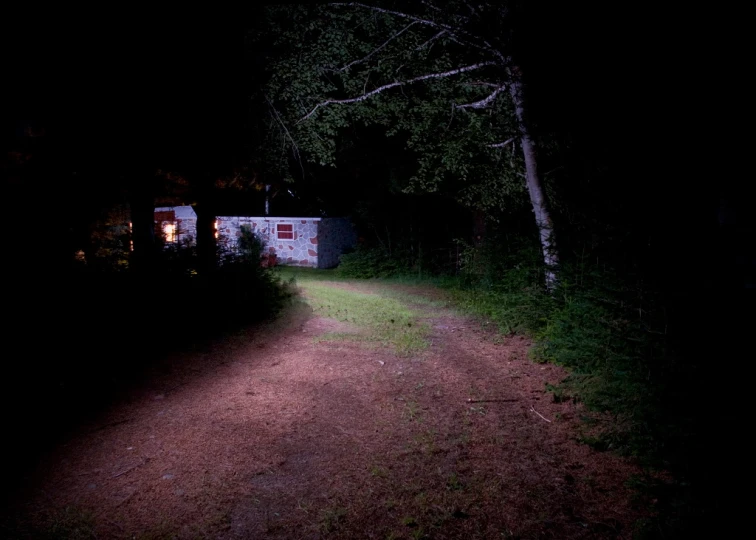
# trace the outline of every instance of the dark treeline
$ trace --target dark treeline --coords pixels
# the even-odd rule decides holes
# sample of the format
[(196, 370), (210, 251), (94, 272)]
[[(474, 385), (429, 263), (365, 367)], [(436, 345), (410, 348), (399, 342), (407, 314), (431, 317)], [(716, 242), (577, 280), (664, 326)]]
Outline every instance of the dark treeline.
[[(164, 250), (152, 226), (155, 205), (195, 204), (209, 231), (213, 213), (227, 190), (239, 201), (239, 189), (215, 190), (235, 178), (245, 178), (249, 156), (249, 121), (243, 69), (243, 32), (199, 32), (161, 26), (152, 28), (66, 26), (25, 20), (3, 34), (3, 49), (10, 52), (3, 68), (6, 94), (2, 104), (3, 259), (4, 291), (2, 418), (13, 446), (8, 449), (18, 464), (4, 473), (10, 495), (13, 481), (54, 440), (147, 376), (162, 354), (213, 338), (274, 314), (286, 296), (271, 273), (256, 262), (254, 242), (246, 248), (253, 257), (217, 264), (212, 244), (200, 245), (211, 264), (203, 266), (196, 249)], [(249, 201), (259, 204), (256, 190), (250, 190)]]

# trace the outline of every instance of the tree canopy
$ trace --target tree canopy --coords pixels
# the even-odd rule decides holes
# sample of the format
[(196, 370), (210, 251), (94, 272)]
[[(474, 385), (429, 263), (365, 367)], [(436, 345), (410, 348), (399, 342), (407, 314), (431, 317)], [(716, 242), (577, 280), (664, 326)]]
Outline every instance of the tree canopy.
[(554, 241), (554, 232), (538, 169), (536, 143), (528, 122), (525, 88), (514, 25), (523, 10), (515, 3), (490, 3), (448, 2), (442, 8), (428, 1), (405, 3), (341, 3), (271, 7), (267, 12), (267, 30), (259, 39), (270, 40), (272, 51), (263, 95), (268, 106), (275, 139), (282, 149), (280, 165), (287, 166), (290, 157), (297, 161), (312, 160), (323, 165), (332, 164), (354, 125), (380, 125), (387, 137), (401, 137), (417, 160), (417, 167), (403, 185), (404, 192), (445, 192), (470, 207), (486, 212), (520, 206), (528, 200), (532, 206), (544, 256), (547, 285), (553, 285), (558, 258)]
[(512, 151), (517, 128), (511, 103), (501, 98), (505, 76), (491, 57), (495, 53), (478, 48), (467, 36), (467, 30), (450, 26), (459, 22), (454, 5), (441, 12), (419, 3), (424, 12), (396, 12), (387, 7), (348, 4), (283, 6), (270, 8), (270, 36), (274, 36), (270, 78), (265, 90), (280, 141), (296, 159), (310, 159), (322, 164), (333, 164), (338, 150), (347, 143), (345, 134), (354, 125), (382, 125), (387, 136), (402, 138), (417, 158), (418, 166), (404, 187), (408, 191), (432, 192), (443, 190), (474, 208), (503, 208), (519, 196), (523, 203), (522, 158)]

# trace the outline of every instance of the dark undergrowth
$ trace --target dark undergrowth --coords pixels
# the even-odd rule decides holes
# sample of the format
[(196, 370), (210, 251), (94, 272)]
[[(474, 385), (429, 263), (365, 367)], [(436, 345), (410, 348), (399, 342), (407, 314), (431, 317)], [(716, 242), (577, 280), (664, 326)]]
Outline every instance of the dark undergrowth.
[[(150, 367), (167, 354), (214, 341), (276, 316), (292, 295), (286, 283), (282, 282), (274, 271), (260, 265), (258, 246), (252, 238), (252, 244), (204, 271), (199, 271), (196, 253), (191, 249), (163, 250), (148, 272), (108, 271), (85, 265), (54, 272), (40, 269), (38, 274), (29, 273), (9, 283), (6, 306), (13, 315), (6, 327), (3, 397), (2, 407), (5, 433), (14, 443), (10, 449), (18, 463), (30, 462), (56, 438), (102, 408), (145, 377)], [(5, 470), (9, 480), (22, 471), (23, 466)]]
[[(581, 441), (601, 451), (613, 451), (637, 460), (645, 466), (645, 476), (631, 479), (639, 505), (647, 505), (654, 519), (638, 524), (638, 538), (688, 538), (706, 531), (725, 531), (728, 525), (722, 516), (732, 510), (723, 481), (725, 466), (713, 460), (728, 445), (702, 396), (719, 400), (726, 383), (711, 365), (712, 359), (728, 354), (730, 347), (709, 348), (711, 333), (737, 332), (733, 314), (746, 310), (745, 298), (726, 298), (703, 290), (696, 294), (675, 295), (645, 282), (643, 277), (584, 255), (563, 259), (558, 288), (550, 295), (541, 286), (543, 272), (537, 247), (524, 243), (504, 246), (496, 239), (486, 245), (465, 249), (458, 270), (420, 279), (446, 288), (458, 308), (497, 324), (503, 334), (526, 334), (535, 340), (530, 354), (535, 362), (552, 362), (568, 369), (569, 376), (559, 384), (548, 388), (556, 401), (572, 400), (586, 405)], [(417, 274), (400, 263), (386, 260), (386, 253), (364, 249), (345, 256), (338, 275), (349, 277), (382, 277), (418, 281)]]

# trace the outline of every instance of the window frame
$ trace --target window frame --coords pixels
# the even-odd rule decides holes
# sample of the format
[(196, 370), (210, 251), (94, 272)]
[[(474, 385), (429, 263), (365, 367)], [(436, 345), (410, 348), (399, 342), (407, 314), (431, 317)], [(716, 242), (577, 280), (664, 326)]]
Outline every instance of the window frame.
[[(297, 232), (294, 226), (294, 222), (277, 222), (275, 225), (276, 240), (279, 241), (291, 242), (297, 240)], [(280, 231), (280, 225), (290, 226), (292, 230), (288, 231)], [(286, 234), (290, 234), (293, 236), (290, 238), (281, 238), (280, 235), (282, 233)]]

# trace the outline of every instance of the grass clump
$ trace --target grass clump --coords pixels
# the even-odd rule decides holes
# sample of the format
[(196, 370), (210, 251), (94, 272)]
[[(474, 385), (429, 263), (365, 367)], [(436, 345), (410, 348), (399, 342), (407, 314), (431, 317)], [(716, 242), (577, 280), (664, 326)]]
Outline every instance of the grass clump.
[(399, 356), (408, 356), (427, 347), (426, 335), (427, 327), (418, 320), (418, 315), (398, 300), (377, 294), (368, 294), (336, 287), (309, 278), (298, 282), (315, 312), (323, 316), (354, 325), (360, 329), (360, 333), (333, 337), (341, 337), (393, 347)]

